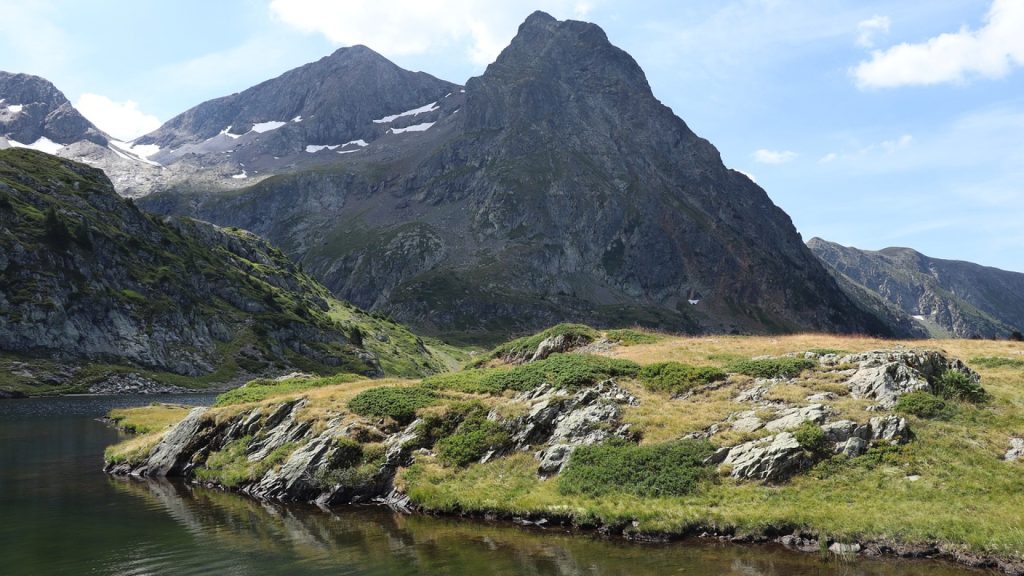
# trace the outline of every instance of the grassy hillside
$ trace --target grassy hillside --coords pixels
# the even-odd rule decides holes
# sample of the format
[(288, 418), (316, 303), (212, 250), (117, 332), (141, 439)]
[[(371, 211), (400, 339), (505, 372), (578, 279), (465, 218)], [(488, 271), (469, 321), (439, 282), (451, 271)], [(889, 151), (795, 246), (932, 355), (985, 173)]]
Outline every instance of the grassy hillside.
[(447, 370), (454, 361), (441, 344), (433, 347), (389, 319), (373, 316), (335, 298), (279, 250), (244, 230), (216, 227), (195, 220), (150, 216), (116, 194), (102, 171), (28, 149), (0, 150), (0, 391), (33, 394), (89, 391), (114, 377), (149, 381), (151, 385), (195, 388), (299, 370), (316, 374), (355, 373), (373, 376), (417, 376)]
[[(510, 364), (501, 359), (540, 343), (538, 337), (513, 342), (477, 359), (464, 371), (425, 379), (331, 383), (264, 396), (256, 403), (227, 399), (209, 416), (220, 423), (260, 405), (265, 412), (288, 398), (307, 398), (298, 414), (320, 431), (333, 419), (367, 430), (397, 431), (416, 417), (432, 440), (396, 473), (395, 482), (419, 508), (436, 512), (565, 519), (582, 526), (605, 526), (631, 534), (685, 534), (704, 529), (739, 534), (784, 534), (797, 529), (828, 542), (938, 543), (943, 551), (995, 555), (1002, 558), (1024, 558), (1019, 499), (1024, 487), (1022, 464), (1002, 460), (1012, 438), (1024, 436), (1024, 344), (1005, 341), (954, 340), (901, 342), (813, 334), (778, 337), (678, 337), (635, 331), (600, 332), (575, 327), (570, 332), (587, 336), (590, 354), (556, 354), (529, 364)], [(897, 348), (936, 348), (978, 370), (986, 396), (969, 401), (955, 395), (909, 394), (927, 407), (904, 400), (894, 409), (908, 421), (914, 439), (901, 446), (878, 445), (859, 457), (824, 455), (790, 479), (772, 483), (732, 478), (729, 469), (701, 463), (712, 450), (765, 436), (767, 431), (741, 432), (725, 426), (706, 440), (683, 440), (750, 407), (736, 398), (760, 376), (782, 376), (767, 387), (763, 407), (774, 402), (801, 405), (810, 394), (830, 393), (831, 418), (863, 422), (880, 412), (867, 409), (874, 402), (852, 397), (844, 383), (850, 366), (823, 367), (791, 353), (838, 354)], [(518, 392), (550, 384), (568, 396), (610, 376), (639, 402), (622, 405), (621, 420), (629, 425), (627, 435), (576, 451), (561, 475), (542, 477), (532, 450), (512, 452), (478, 464), (489, 449), (509, 442), (509, 424), (532, 409)], [(160, 437), (160, 432), (111, 449), (107, 457), (120, 461), (141, 458)], [(377, 454), (383, 437), (375, 432), (357, 439), (364, 454)], [(794, 434), (812, 450), (814, 426), (800, 426)]]

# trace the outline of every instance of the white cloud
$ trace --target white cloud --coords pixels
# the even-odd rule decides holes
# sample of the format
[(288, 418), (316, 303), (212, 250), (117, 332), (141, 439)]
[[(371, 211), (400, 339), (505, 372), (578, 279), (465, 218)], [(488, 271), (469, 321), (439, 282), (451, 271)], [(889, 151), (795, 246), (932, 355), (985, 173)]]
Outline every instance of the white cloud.
[(798, 157), (798, 153), (791, 151), (779, 151), (764, 149), (760, 149), (753, 152), (753, 157), (756, 162), (763, 164), (777, 165), (787, 163), (792, 161)]
[(756, 178), (753, 174), (746, 172), (742, 170), (737, 170), (737, 172), (739, 172), (755, 183), (757, 183), (757, 179)]
[(821, 164), (826, 164), (834, 161), (838, 159), (839, 155), (834, 152), (830, 152), (825, 155), (817, 161)]
[(129, 100), (122, 102), (115, 102), (105, 96), (89, 93), (83, 93), (74, 105), (83, 115), (98, 127), (119, 140), (130, 141), (158, 128), (161, 124), (160, 120), (154, 116), (146, 114), (140, 110), (136, 102)]
[(271, 0), (270, 7), (272, 14), (283, 22), (301, 31), (321, 34), (334, 43), (341, 45), (363, 44), (387, 56), (422, 54), (444, 47), (461, 46), (470, 60), (479, 65), (490, 63), (515, 35), (519, 23), (534, 9), (546, 10), (558, 18), (583, 18), (593, 9), (594, 1), (541, 0), (528, 7), (518, 0), (493, 0), (489, 2), (470, 0), (435, 0), (429, 3), (418, 0), (398, 0), (387, 2), (376, 0)]
[(856, 45), (867, 48), (872, 48), (875, 43), (875, 35), (879, 33), (886, 34), (889, 32), (891, 23), (890, 18), (886, 16), (880, 16), (876, 15), (871, 18), (858, 23), (858, 35)]
[(1005, 76), (1016, 66), (1024, 66), (1024, 3), (1020, 0), (993, 0), (984, 26), (976, 30), (964, 28), (954, 33), (944, 33), (918, 44), (903, 43), (885, 50), (874, 51), (870, 60), (859, 63), (851, 72), (860, 88), (881, 88), (911, 85), (931, 85), (945, 83), (962, 83), (973, 77), (1000, 78)]

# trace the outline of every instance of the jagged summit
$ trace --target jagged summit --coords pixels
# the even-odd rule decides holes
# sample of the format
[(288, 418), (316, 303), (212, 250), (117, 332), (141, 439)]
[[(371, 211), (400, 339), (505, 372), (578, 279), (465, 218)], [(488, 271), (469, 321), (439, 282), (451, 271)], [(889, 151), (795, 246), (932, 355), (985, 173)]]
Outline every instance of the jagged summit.
[[(884, 324), (849, 300), (806, 247), (787, 216), (754, 182), (723, 165), (716, 149), (655, 98), (642, 70), (631, 56), (611, 44), (599, 26), (534, 13), (522, 25), (517, 36), (481, 76), (468, 80), (463, 95), (451, 85), (415, 84), (437, 92), (423, 94), (372, 119), (380, 135), (361, 152), (334, 159), (330, 170), (296, 171), (234, 193), (170, 192), (146, 199), (145, 206), (161, 212), (190, 214), (213, 222), (250, 229), (280, 244), (337, 293), (365, 307), (387, 312), (427, 332), (467, 338), (499, 338), (569, 319), (607, 325), (642, 324), (686, 332), (819, 330), (887, 332)], [(360, 103), (363, 110), (394, 94), (363, 81), (337, 90), (343, 95), (374, 92), (375, 100)], [(274, 80), (238, 95), (253, 99), (249, 110), (274, 102)], [(328, 67), (324, 60), (288, 74)], [(424, 78), (402, 71), (400, 78)]]
[(46, 79), (33, 75), (0, 71), (0, 139), (15, 141), (11, 145), (24, 145), (47, 151), (53, 151), (62, 146), (85, 140), (105, 147), (108, 142), (107, 136), (79, 113), (61, 91)]

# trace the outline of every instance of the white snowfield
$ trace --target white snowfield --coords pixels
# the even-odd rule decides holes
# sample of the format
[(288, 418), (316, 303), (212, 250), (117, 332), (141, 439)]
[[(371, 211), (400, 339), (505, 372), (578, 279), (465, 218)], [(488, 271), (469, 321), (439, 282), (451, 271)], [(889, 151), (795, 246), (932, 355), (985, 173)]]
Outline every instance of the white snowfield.
[(23, 110), (24, 106), (22, 105), (9, 105), (7, 108), (10, 113), (15, 114), (19, 113)]
[(435, 122), (428, 122), (430, 123), (425, 123), (409, 126), (405, 128), (392, 128), (388, 130), (394, 134), (400, 134), (406, 132), (421, 132), (427, 130), (435, 124)]
[(269, 121), (267, 122), (262, 122), (254, 124), (251, 130), (253, 132), (259, 133), (263, 133), (275, 130), (287, 124), (286, 122), (278, 121)]
[(414, 116), (420, 114), (434, 111), (438, 109), (437, 102), (435, 101), (420, 107), (397, 114), (384, 117), (380, 119), (373, 120), (373, 123), (390, 123), (399, 118), (407, 116)]
[(126, 142), (110, 139), (110, 148), (123, 157), (126, 157), (120, 152), (125, 152), (135, 157), (135, 159), (154, 166), (162, 166), (162, 165), (148, 158), (160, 152), (161, 149), (159, 145), (152, 144), (144, 145), (136, 145), (132, 142)]
[(307, 145), (304, 150), (308, 153), (316, 153), (325, 149), (330, 150), (334, 150), (341, 145)]
[(244, 168), (241, 173), (229, 176), (233, 179), (243, 179), (248, 178), (248, 174)]
[(45, 137), (41, 137), (31, 144), (24, 144), (8, 138), (8, 142), (11, 147), (32, 149), (44, 152), (50, 154), (55, 154), (64, 147), (62, 146), (64, 145), (56, 143)]

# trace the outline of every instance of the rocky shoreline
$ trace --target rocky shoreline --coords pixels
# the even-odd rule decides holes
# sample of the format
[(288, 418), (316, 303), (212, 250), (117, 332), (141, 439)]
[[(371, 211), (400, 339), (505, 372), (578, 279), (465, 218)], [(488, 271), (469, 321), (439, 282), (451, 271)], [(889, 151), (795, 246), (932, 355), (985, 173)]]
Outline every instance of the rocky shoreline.
[[(776, 542), (792, 550), (839, 555), (942, 559), (977, 568), (996, 569), (1011, 575), (1024, 575), (1024, 560), (967, 552), (952, 542), (913, 543), (882, 539), (848, 541), (823, 538), (805, 526), (779, 525), (743, 533), (730, 526), (685, 525), (677, 532), (645, 531), (638, 523), (582, 524), (574, 517), (543, 514), (524, 516), (500, 512), (444, 513), (415, 505), (395, 487), (395, 475), (421, 456), (434, 456), (439, 424), (419, 417), (404, 426), (392, 421), (337, 416), (310, 419), (315, 401), (302, 397), (231, 410), (195, 408), (145, 453), (108, 460), (104, 471), (115, 475), (145, 477), (180, 477), (190, 482), (241, 493), (260, 500), (312, 503), (324, 509), (351, 504), (380, 503), (408, 513), (478, 517), (528, 525), (569, 527), (637, 541), (667, 541), (696, 536), (738, 543)], [(901, 395), (929, 389), (936, 376), (951, 370), (976, 383), (979, 376), (962, 363), (937, 352), (896, 349), (851, 355), (809, 354), (794, 356), (840, 371), (851, 396), (872, 402), (869, 422), (835, 419), (827, 394), (811, 395), (802, 403), (772, 403), (763, 398), (764, 389), (785, 384), (760, 378), (739, 392), (738, 402), (754, 406), (750, 413), (738, 412), (694, 435), (700, 438), (715, 438), (721, 430), (734, 429), (771, 435), (722, 446), (706, 463), (740, 482), (781, 483), (836, 453), (857, 459), (870, 448), (912, 443), (913, 435), (905, 418), (889, 411)], [(639, 404), (639, 399), (610, 378), (570, 393), (547, 384), (510, 398), (523, 408), (512, 417), (492, 408), (485, 418), (505, 432), (504, 440), (478, 459), (483, 463), (517, 453), (533, 453), (538, 478), (557, 476), (578, 447), (602, 443), (610, 439), (635, 440), (629, 424), (622, 421), (623, 408)], [(274, 462), (231, 486), (203, 474), (218, 466), (256, 466), (264, 462)], [(821, 448), (813, 452), (796, 439), (798, 428), (807, 425), (821, 432)], [(379, 447), (369, 458), (370, 446)]]

